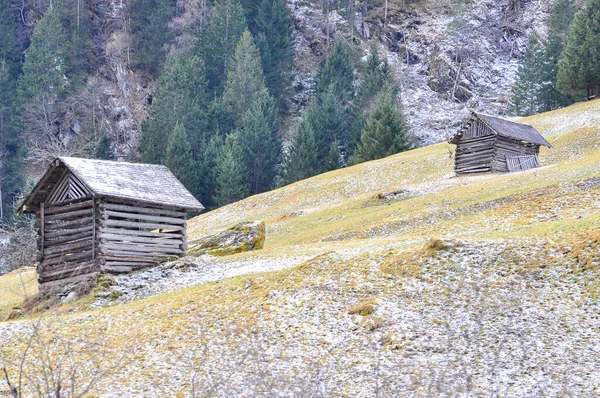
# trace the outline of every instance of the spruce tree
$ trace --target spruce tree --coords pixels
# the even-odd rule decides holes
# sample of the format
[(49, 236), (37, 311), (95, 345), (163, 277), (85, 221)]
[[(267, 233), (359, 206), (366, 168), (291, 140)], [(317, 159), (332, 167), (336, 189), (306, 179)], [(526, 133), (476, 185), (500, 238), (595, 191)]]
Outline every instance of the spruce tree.
[(352, 159), (353, 164), (372, 160), (388, 156), (403, 151), (410, 149), (412, 145), (412, 141), (408, 134), (406, 125), (403, 117), (396, 103), (392, 90), (385, 89), (381, 94), (374, 110), (367, 120), (361, 137), (361, 141)]
[(246, 181), (246, 174), (239, 134), (235, 132), (227, 135), (225, 142), (217, 162), (215, 179), (216, 177), (215, 185), (216, 187), (214, 200), (218, 206), (223, 206), (245, 198), (248, 194), (248, 187)]
[(154, 76), (158, 75), (160, 68), (166, 57), (166, 45), (173, 38), (173, 34), (168, 25), (171, 18), (175, 16), (176, 10), (176, 0), (131, 0), (128, 9), (131, 22), (131, 31), (134, 39), (133, 46), (133, 66), (146, 72)]
[(10, 0), (0, 0), (0, 87), (3, 87), (0, 91), (0, 151), (3, 155), (0, 164), (0, 180), (2, 196), (0, 200), (3, 218), (7, 219), (16, 193), (21, 187), (24, 181), (22, 170), (22, 160), (23, 148), (20, 133), (19, 119), (15, 103), (17, 95), (17, 80), (21, 72), (22, 63), (21, 56), (21, 47), (17, 37), (17, 29), (16, 16), (11, 6)]
[(169, 133), (172, 132), (178, 120), (188, 127), (188, 136), (194, 150), (197, 150), (201, 142), (208, 139), (205, 130), (205, 116), (202, 111), (207, 107), (208, 99), (206, 91), (205, 66), (200, 57), (188, 50), (171, 56), (166, 63), (153, 98), (153, 104), (148, 117), (142, 125), (142, 139), (140, 145), (140, 152), (144, 163), (159, 163), (165, 154)]
[(213, 9), (211, 18), (206, 26), (202, 26), (196, 29), (198, 38), (196, 52), (201, 55), (205, 62), (206, 68), (206, 76), (208, 84), (208, 90), (217, 97), (221, 96), (229, 68), (229, 64), (241, 35), (247, 28), (243, 9), (237, 1), (231, 0), (225, 0), (222, 2), (217, 2)]
[(280, 185), (290, 184), (316, 175), (319, 171), (317, 168), (317, 147), (315, 139), (315, 134), (311, 124), (303, 119), (297, 126), (287, 152), (284, 157), (282, 171), (280, 178)]
[(328, 159), (332, 144), (336, 141), (341, 144), (346, 141), (345, 118), (345, 109), (338, 101), (332, 87), (329, 90), (316, 96), (306, 110), (304, 116), (309, 124), (310, 123), (315, 134), (315, 140), (317, 147), (317, 169), (319, 173), (330, 170)]
[(278, 166), (281, 159), (282, 142), (278, 129), (277, 107), (273, 99), (266, 90), (262, 90), (254, 99), (249, 108), (245, 113), (242, 120), (240, 135), (243, 157), (248, 174), (249, 190), (251, 194), (261, 193), (272, 188), (274, 184)]
[(18, 98), (20, 106), (40, 100), (47, 105), (55, 104), (60, 96), (64, 94), (68, 87), (69, 65), (69, 59), (65, 44), (67, 40), (66, 31), (61, 22), (61, 13), (63, 9), (58, 3), (47, 9), (42, 18), (36, 25), (31, 39), (31, 43), (25, 54), (25, 61), (23, 65), (23, 73), (19, 79), (18, 86)]
[(163, 164), (168, 167), (171, 172), (175, 175), (182, 184), (196, 196), (200, 196), (195, 183), (195, 163), (192, 154), (191, 146), (188, 140), (185, 127), (182, 122), (177, 122), (168, 140), (165, 156), (163, 160)]
[(227, 76), (226, 86), (223, 95), (223, 102), (228, 108), (230, 114), (236, 126), (240, 126), (242, 121), (242, 117), (259, 95), (263, 95), (261, 92), (266, 90), (260, 56), (257, 48), (254, 43), (250, 33), (246, 30), (242, 35), (237, 45), (230, 64), (230, 69)]
[(196, 155), (196, 171), (197, 189), (200, 194), (196, 196), (207, 209), (214, 209), (217, 205), (215, 199), (216, 197), (218, 161), (222, 150), (223, 140), (221, 136), (217, 135), (213, 135), (206, 141), (202, 142), (199, 150)]
[(354, 91), (353, 87), (354, 79), (354, 70), (351, 55), (344, 40), (338, 38), (335, 43), (332, 49), (328, 54), (322, 63), (317, 76), (316, 89), (317, 93), (323, 93), (331, 90), (335, 95), (337, 100), (344, 105), (353, 97)]
[(557, 79), (557, 85), (560, 91), (566, 94), (575, 94), (600, 83), (600, 0), (589, 0), (584, 8), (577, 13), (566, 37), (566, 45), (559, 62), (559, 67)]
[(254, 33), (257, 38), (260, 34), (264, 38), (259, 46), (266, 83), (270, 93), (278, 102), (280, 109), (284, 111), (287, 109), (286, 97), (291, 83), (291, 72), (293, 67), (295, 51), (293, 33), (294, 27), (291, 15), (285, 0), (262, 0), (258, 8), (255, 25), (258, 32)]
[(512, 114), (525, 116), (534, 114), (539, 112), (541, 108), (539, 94), (542, 87), (543, 77), (542, 66), (545, 60), (544, 48), (540, 42), (535, 32), (530, 35), (524, 57), (518, 70), (517, 79), (513, 87), (513, 96), (508, 110)]

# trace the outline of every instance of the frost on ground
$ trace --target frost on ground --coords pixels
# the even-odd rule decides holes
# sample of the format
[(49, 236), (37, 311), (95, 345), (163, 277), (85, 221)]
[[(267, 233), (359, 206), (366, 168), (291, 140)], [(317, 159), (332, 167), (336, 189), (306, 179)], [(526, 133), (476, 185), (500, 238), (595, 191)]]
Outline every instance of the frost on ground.
[(96, 294), (96, 299), (92, 306), (94, 308), (112, 305), (175, 291), (184, 288), (210, 282), (214, 282), (240, 275), (273, 271), (293, 267), (305, 261), (306, 257), (294, 256), (249, 260), (228, 259), (217, 261), (211, 255), (205, 255), (198, 257), (189, 257), (165, 263), (155, 267), (145, 269), (129, 274), (113, 275), (115, 284), (102, 292)]
[(237, 287), (222, 286), (215, 292), (221, 299), (235, 292), (233, 301), (221, 302), (213, 296), (199, 299), (192, 310), (191, 304), (176, 310), (198, 319), (181, 334), (167, 356), (164, 349), (151, 344), (136, 347), (136, 354), (145, 358), (144, 369), (152, 369), (153, 378), (161, 380), (160, 386), (150, 384), (133, 369), (124, 369), (120, 377), (129, 380), (127, 394), (119, 384), (106, 383), (106, 393), (132, 397), (143, 391), (146, 396), (158, 396), (179, 391), (189, 391), (192, 382), (218, 396), (342, 396), (365, 397), (464, 396), (523, 397), (597, 396), (600, 388), (600, 307), (590, 290), (596, 274), (573, 272), (573, 260), (564, 256), (564, 247), (548, 248), (548, 242), (496, 242), (445, 242), (433, 252), (412, 256), (396, 252), (383, 253), (346, 260), (335, 254), (320, 256), (275, 282), (268, 276), (251, 276)]

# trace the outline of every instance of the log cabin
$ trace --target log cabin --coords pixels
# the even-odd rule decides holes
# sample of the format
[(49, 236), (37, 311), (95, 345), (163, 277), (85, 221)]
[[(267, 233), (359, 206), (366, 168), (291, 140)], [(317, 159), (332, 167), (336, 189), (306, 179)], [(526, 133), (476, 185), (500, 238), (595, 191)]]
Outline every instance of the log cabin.
[(449, 142), (456, 145), (454, 169), (457, 175), (493, 172), (510, 172), (530, 169), (540, 166), (538, 154), (541, 146), (552, 147), (548, 141), (532, 126), (478, 113), (473, 112), (470, 118)]
[(37, 184), (18, 209), (18, 213), (35, 214), (38, 233), (38, 282), (41, 290), (54, 286), (89, 278), (100, 272), (122, 273), (157, 264), (171, 257), (184, 255), (186, 248), (186, 220), (188, 212), (204, 210), (203, 206), (177, 179), (165, 166), (65, 157), (59, 157), (53, 161)]

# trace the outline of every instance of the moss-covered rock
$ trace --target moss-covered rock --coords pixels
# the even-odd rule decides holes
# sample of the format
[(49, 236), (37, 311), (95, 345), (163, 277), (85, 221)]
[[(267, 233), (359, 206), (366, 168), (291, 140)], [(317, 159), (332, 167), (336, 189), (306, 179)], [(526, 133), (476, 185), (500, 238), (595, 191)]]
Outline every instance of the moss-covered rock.
[(231, 227), (227, 230), (189, 243), (188, 255), (200, 255), (206, 253), (217, 256), (223, 256), (248, 251), (255, 250), (263, 248), (266, 235), (266, 227), (264, 222), (241, 222)]

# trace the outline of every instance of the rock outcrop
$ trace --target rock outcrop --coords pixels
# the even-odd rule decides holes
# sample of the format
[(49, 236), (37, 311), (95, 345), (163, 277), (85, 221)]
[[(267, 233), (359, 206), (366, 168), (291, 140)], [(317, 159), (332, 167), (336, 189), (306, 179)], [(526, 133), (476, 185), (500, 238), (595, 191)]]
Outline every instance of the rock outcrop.
[(241, 222), (234, 225), (226, 231), (190, 242), (188, 249), (188, 255), (195, 255), (208, 254), (218, 256), (223, 256), (248, 251), (263, 249), (266, 233), (266, 229), (264, 221), (262, 222)]

